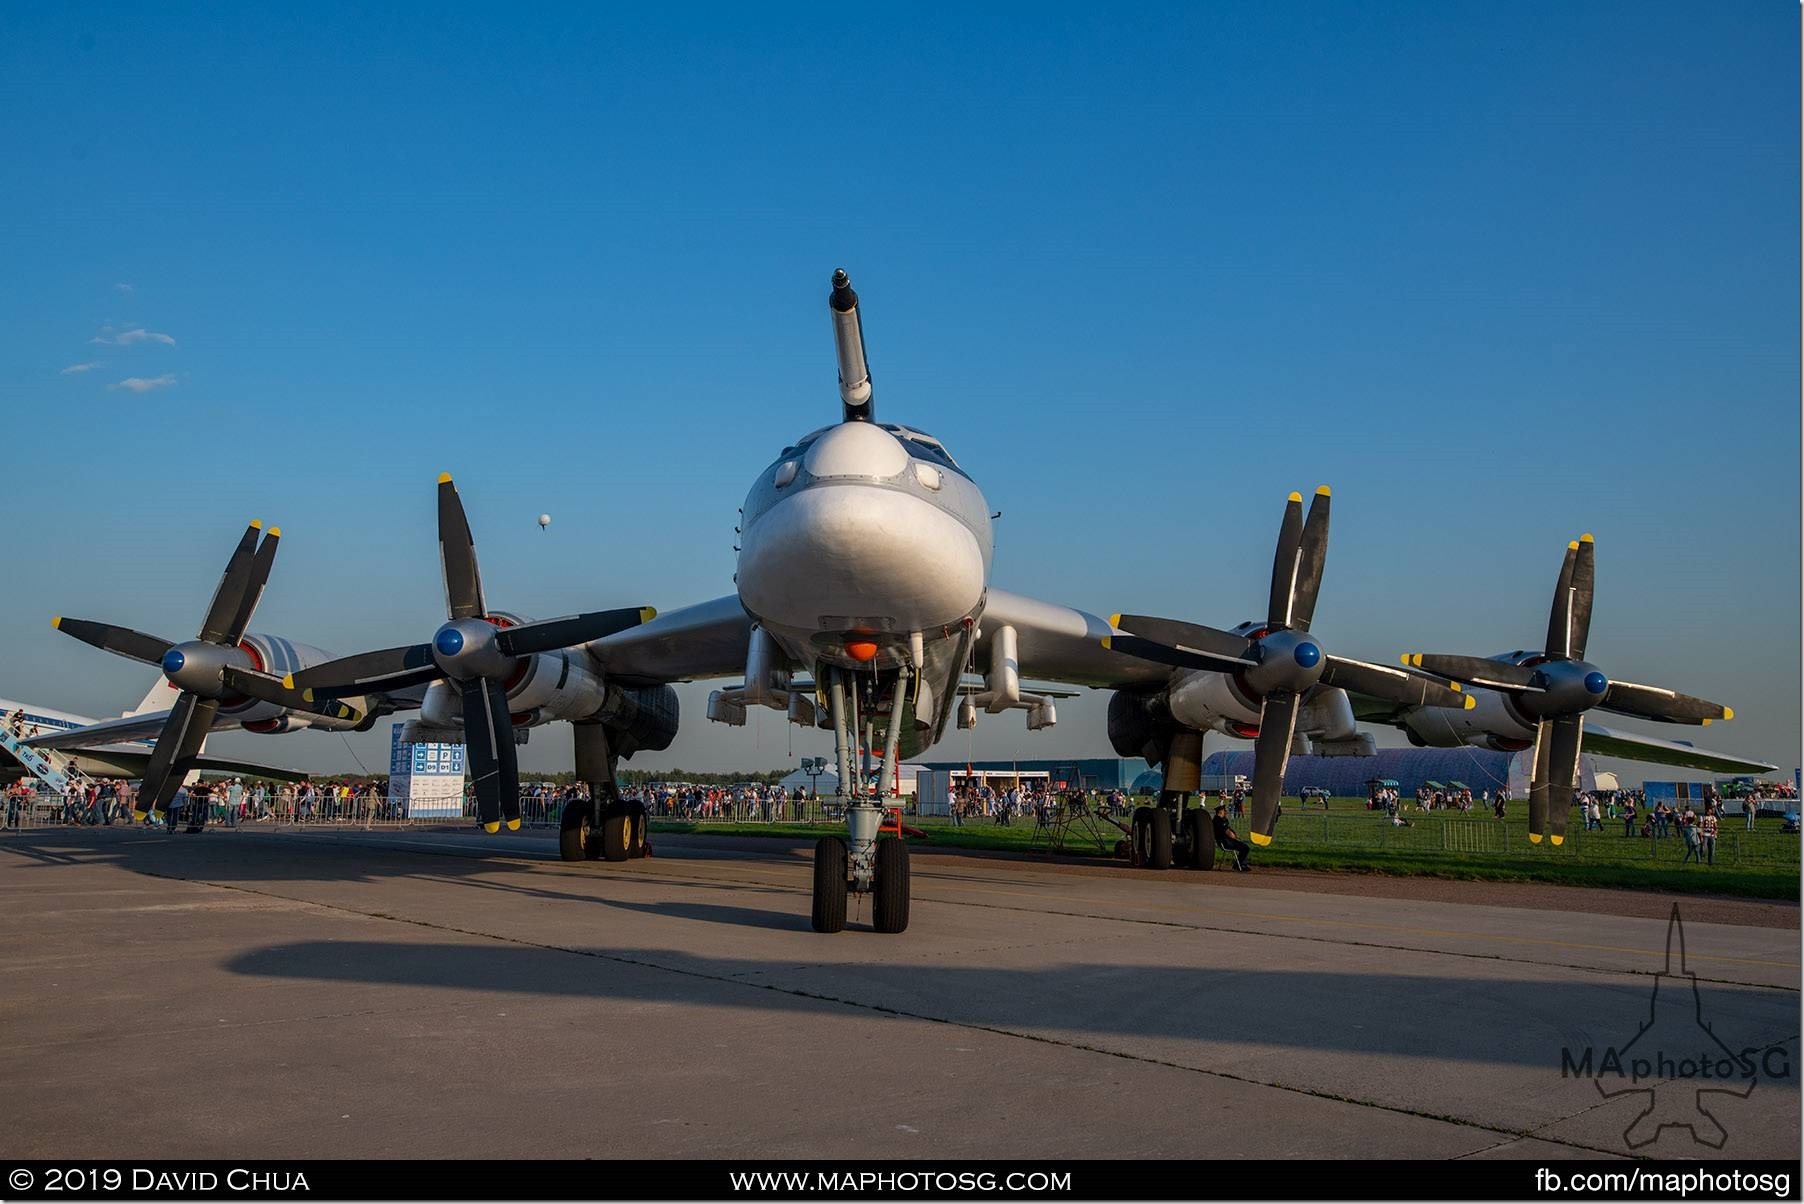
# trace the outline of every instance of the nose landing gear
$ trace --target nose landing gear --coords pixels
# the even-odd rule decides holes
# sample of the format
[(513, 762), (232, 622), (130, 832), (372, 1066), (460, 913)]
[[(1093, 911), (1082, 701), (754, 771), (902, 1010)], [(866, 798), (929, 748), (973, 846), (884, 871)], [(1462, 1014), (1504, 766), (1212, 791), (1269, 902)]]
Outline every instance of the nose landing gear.
[(873, 928), (882, 933), (900, 933), (908, 927), (910, 907), (909, 850), (899, 835), (885, 838), (880, 831), (885, 811), (880, 800), (883, 785), (893, 779), (910, 670), (904, 665), (898, 672), (889, 719), (885, 749), (874, 792), (868, 784), (868, 773), (854, 773), (859, 723), (857, 690), (850, 688), (842, 669), (826, 667), (825, 678), (835, 734), (841, 796), (844, 801), (848, 835), (824, 837), (816, 843), (814, 864), (811, 921), (815, 932), (832, 933), (845, 929), (848, 894), (869, 895), (872, 899)]

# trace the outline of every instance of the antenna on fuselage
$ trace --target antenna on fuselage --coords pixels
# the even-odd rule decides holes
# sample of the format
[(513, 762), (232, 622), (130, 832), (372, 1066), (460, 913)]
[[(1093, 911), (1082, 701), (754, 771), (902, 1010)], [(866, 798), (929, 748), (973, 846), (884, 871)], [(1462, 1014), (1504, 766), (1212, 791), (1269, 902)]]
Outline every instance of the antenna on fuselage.
[(871, 381), (865, 354), (858, 298), (844, 269), (836, 269), (832, 278), (832, 292), (829, 299), (839, 371), (839, 390), (842, 398), (844, 422), (874, 422)]

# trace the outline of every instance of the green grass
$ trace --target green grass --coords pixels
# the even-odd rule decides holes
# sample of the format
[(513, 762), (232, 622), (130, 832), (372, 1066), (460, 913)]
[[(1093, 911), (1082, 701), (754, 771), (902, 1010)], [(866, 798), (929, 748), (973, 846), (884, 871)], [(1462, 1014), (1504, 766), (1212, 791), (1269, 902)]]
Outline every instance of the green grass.
[[(1382, 813), (1367, 812), (1361, 799), (1334, 799), (1326, 813), (1318, 807), (1305, 811), (1288, 799), (1272, 845), (1253, 853), (1257, 865), (1323, 870), (1502, 881), (1535, 881), (1580, 886), (1665, 890), (1795, 900), (1799, 898), (1799, 836), (1781, 834), (1777, 819), (1760, 820), (1750, 833), (1736, 816), (1720, 828), (1715, 865), (1682, 864), (1685, 843), (1677, 834), (1656, 841), (1623, 837), (1621, 821), (1604, 820), (1604, 830), (1585, 832), (1575, 818), (1563, 846), (1533, 845), (1526, 838), (1526, 804), (1513, 803), (1504, 822), (1488, 814), (1406, 811), (1411, 827), (1395, 828)], [(929, 844), (994, 851), (1028, 852), (1046, 849), (1045, 837), (1036, 842), (1031, 817), (1004, 828), (984, 819), (954, 827), (946, 818), (916, 818), (909, 822), (929, 833)], [(653, 821), (653, 831), (811, 838), (840, 829), (838, 823), (745, 823)], [(1103, 824), (1104, 849), (1078, 827), (1069, 832), (1063, 852), (1069, 855), (1110, 857), (1117, 831)], [(1245, 820), (1235, 826), (1244, 837)]]

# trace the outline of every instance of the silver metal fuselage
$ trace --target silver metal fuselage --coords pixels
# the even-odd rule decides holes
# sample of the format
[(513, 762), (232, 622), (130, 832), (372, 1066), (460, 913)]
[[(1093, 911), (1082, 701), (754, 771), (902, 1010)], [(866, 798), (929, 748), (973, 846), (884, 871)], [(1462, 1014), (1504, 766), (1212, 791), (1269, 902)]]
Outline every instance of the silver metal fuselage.
[(966, 629), (981, 617), (992, 559), (992, 522), (983, 494), (930, 437), (905, 429), (851, 420), (814, 433), (783, 452), (758, 478), (745, 501), (736, 583), (743, 609), (777, 644), (792, 667), (811, 671), (826, 664), (868, 673), (912, 662), (913, 635), (920, 635), (922, 677), (937, 701), (953, 696)]

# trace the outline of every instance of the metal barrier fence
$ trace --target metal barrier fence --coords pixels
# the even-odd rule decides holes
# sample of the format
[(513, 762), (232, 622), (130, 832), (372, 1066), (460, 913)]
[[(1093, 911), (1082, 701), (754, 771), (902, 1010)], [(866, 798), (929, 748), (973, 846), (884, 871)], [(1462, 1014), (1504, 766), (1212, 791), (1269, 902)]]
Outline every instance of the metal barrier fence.
[[(1406, 812), (1407, 825), (1398, 825), (1382, 812), (1320, 812), (1287, 808), (1275, 830), (1285, 848), (1479, 858), (1489, 861), (1552, 858), (1590, 864), (1677, 866), (1687, 859), (1688, 846), (1676, 824), (1663, 836), (1624, 835), (1622, 820), (1604, 820), (1602, 829), (1586, 829), (1580, 821), (1570, 825), (1562, 847), (1529, 843), (1525, 818), (1514, 814), (1503, 820), (1473, 812)], [(304, 827), (406, 828), (477, 823), (474, 799), (463, 798), (455, 815), (410, 815), (400, 799), (368, 798), (320, 799), (307, 804), (283, 797), (268, 801), (262, 813), (229, 818), (224, 803), (212, 803), (206, 826), (251, 828), (271, 824)], [(660, 799), (647, 804), (652, 819), (704, 823), (839, 823), (843, 817), (832, 800), (795, 801)], [(1721, 821), (1714, 851), (1715, 865), (1797, 869), (1800, 864), (1799, 836), (1783, 834), (1770, 818), (1750, 831), (1737, 816)], [(5, 799), (1, 831), (132, 823), (129, 813), (116, 803), (103, 809), (45, 794)], [(554, 831), (560, 823), (565, 796), (528, 792), (520, 798), (523, 828)], [(1037, 818), (1030, 812), (1013, 816), (1012, 825), (1032, 830)], [(995, 817), (969, 817), (963, 823), (978, 828), (997, 826)]]

